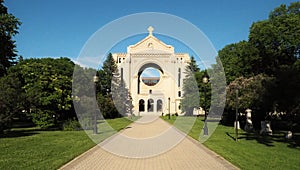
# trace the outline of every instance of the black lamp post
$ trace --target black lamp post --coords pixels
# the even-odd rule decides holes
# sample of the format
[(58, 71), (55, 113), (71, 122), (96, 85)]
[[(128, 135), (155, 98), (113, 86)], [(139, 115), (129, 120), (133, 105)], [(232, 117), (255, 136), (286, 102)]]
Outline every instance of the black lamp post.
[(170, 120), (170, 97), (168, 97), (168, 117)]
[(209, 81), (209, 79), (206, 73), (205, 73), (202, 78), (202, 82), (204, 83), (204, 109), (205, 113), (204, 126), (203, 131), (204, 129), (204, 135), (208, 135), (207, 119), (207, 115), (206, 100), (206, 86)]
[[(97, 134), (97, 111), (95, 108), (94, 115), (94, 124), (93, 133), (96, 134)], [(94, 84), (95, 82), (95, 93), (96, 91), (96, 83), (99, 81), (99, 77), (98, 76), (94, 76), (93, 79)], [(97, 106), (97, 100), (95, 103), (95, 106)]]

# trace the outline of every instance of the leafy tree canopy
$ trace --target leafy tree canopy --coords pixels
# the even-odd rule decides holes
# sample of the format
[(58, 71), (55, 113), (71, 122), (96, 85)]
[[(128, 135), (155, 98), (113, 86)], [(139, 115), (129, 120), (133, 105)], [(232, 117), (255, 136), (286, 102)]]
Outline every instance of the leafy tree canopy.
[(268, 19), (253, 23), (250, 29), (248, 41), (243, 41), (225, 46), (223, 49), (219, 51), (219, 56), (223, 64), (228, 85), (227, 88), (227, 110), (233, 110), (235, 99), (232, 89), (233, 85), (240, 84), (239, 108), (244, 109), (249, 108), (255, 111), (261, 121), (266, 113), (275, 111), (284, 112), (289, 116), (291, 121), (299, 120), (300, 115), (299, 96), (300, 92), (299, 81), (300, 69), (299, 71), (300, 43), (300, 2), (293, 2), (289, 6), (281, 5), (270, 12)]
[(269, 19), (257, 22), (252, 25), (250, 29), (249, 42), (255, 46), (259, 51), (259, 55), (261, 59), (263, 68), (261, 71), (269, 75), (276, 75), (277, 71), (280, 70), (281, 66), (293, 64), (299, 57), (300, 51), (300, 2), (290, 3), (290, 6), (282, 5), (271, 12), (269, 16)]
[(66, 58), (52, 59), (54, 58), (44, 58), (42, 59), (27, 59), (22, 61), (15, 66), (11, 67), (8, 71), (8, 76), (12, 75), (16, 76), (19, 80), (21, 84), (21, 88), (23, 96), (23, 106), (26, 113), (30, 115), (35, 123), (40, 126), (44, 128), (51, 127), (49, 126), (57, 125), (58, 121), (66, 119), (69, 117), (73, 117), (74, 113), (72, 109), (72, 99), (71, 95), (72, 89), (72, 79), (74, 64), (70, 59)]
[(0, 76), (2, 76), (6, 74), (8, 68), (15, 64), (16, 64), (16, 56), (17, 56), (16, 52), (16, 48), (15, 41), (11, 39), (14, 35), (18, 33), (18, 29), (21, 24), (21, 23), (18, 18), (17, 19), (14, 15), (7, 13), (7, 8), (3, 5), (4, 1), (0, 0)]
[(229, 83), (237, 78), (242, 76), (247, 77), (249, 77), (258, 74), (261, 70), (263, 68), (261, 64), (261, 59), (258, 54), (259, 54), (258, 50), (251, 44), (246, 41), (240, 41), (242, 42), (231, 44), (226, 46), (221, 50), (219, 52), (219, 58), (221, 59), (224, 69), (226, 77), (227, 82)]

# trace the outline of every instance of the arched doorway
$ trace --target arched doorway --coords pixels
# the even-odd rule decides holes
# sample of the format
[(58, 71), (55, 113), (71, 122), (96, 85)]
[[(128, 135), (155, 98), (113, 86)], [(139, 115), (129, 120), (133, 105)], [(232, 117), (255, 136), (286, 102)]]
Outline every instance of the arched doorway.
[(154, 110), (154, 100), (152, 99), (148, 99), (148, 104), (147, 111), (149, 112), (153, 112)]
[(157, 112), (162, 112), (163, 104), (161, 99), (157, 100)]
[(145, 101), (142, 99), (140, 99), (139, 102), (139, 110), (140, 112), (144, 112), (145, 110)]
[(138, 72), (137, 87), (137, 94), (140, 94), (140, 90), (141, 82), (142, 82), (147, 85), (150, 86), (152, 86), (158, 83), (159, 79), (159, 77), (149, 78), (151, 79), (147, 78), (141, 79), (141, 76), (144, 71), (149, 68), (154, 69), (155, 69), (162, 74), (164, 74), (164, 72), (162, 68), (157, 64), (153, 63), (148, 63), (146, 64), (145, 64), (140, 68)]

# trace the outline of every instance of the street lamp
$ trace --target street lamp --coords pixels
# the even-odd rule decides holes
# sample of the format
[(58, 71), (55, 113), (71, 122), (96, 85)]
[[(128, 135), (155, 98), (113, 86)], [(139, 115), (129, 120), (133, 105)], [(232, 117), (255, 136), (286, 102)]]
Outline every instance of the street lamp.
[(168, 117), (170, 120), (170, 97), (168, 97)]
[(205, 72), (202, 78), (202, 82), (204, 83), (204, 105), (205, 117), (204, 122), (205, 120), (203, 131), (204, 129), (204, 135), (208, 135), (207, 119), (207, 115), (206, 100), (206, 86), (209, 81), (209, 77), (207, 76), (206, 72)]
[[(97, 111), (95, 108), (94, 115), (94, 124), (93, 133), (96, 134), (97, 134)], [(96, 92), (96, 84), (99, 80), (99, 78), (96, 74), (93, 78), (93, 82), (95, 83), (95, 94)], [(96, 99), (95, 106), (97, 106), (97, 101)]]

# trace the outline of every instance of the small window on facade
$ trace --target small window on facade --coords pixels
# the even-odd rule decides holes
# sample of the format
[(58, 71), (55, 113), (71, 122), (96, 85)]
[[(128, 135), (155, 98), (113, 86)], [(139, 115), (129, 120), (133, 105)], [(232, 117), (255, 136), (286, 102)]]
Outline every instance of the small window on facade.
[(152, 94), (152, 90), (149, 90), (149, 94)]
[(119, 58), (119, 63), (121, 63), (121, 58)]
[(178, 97), (181, 97), (181, 91), (178, 91)]
[(181, 83), (181, 68), (179, 68), (178, 71), (178, 87), (180, 87)]

